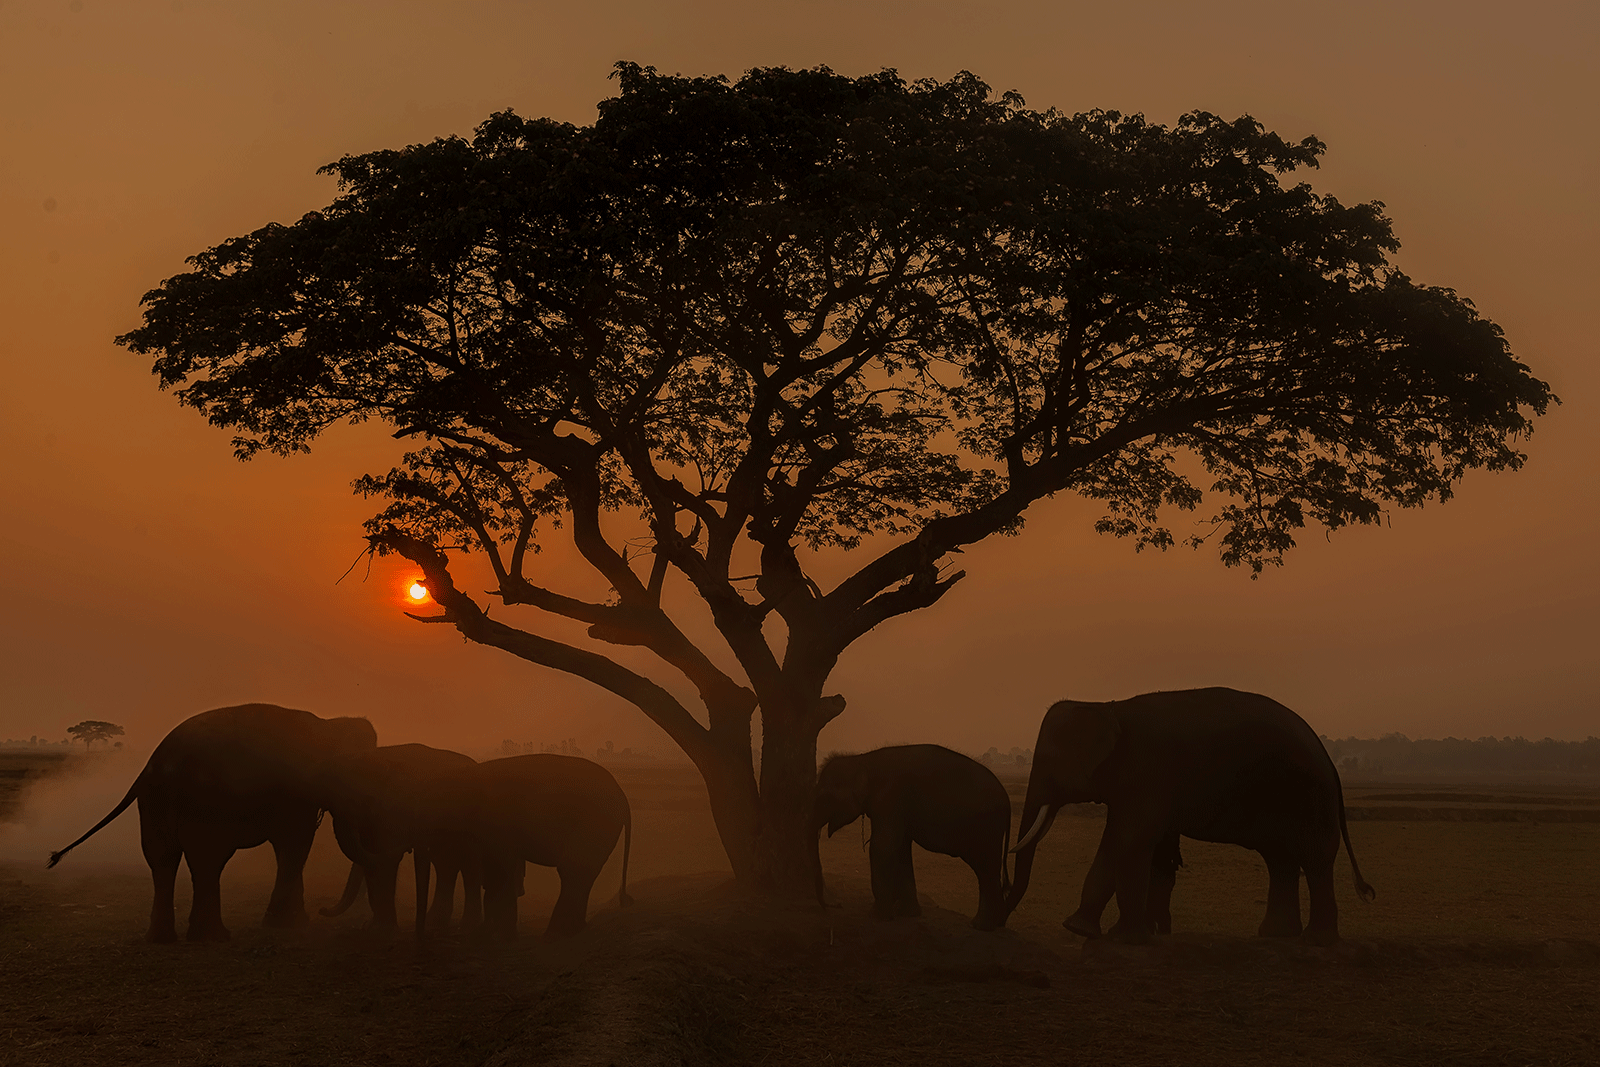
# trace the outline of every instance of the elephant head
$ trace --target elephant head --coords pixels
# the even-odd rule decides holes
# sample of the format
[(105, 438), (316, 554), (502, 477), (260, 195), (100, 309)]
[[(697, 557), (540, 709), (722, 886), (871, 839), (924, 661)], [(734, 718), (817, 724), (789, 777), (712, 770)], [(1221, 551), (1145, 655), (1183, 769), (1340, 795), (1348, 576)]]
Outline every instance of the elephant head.
[(415, 818), (409, 810), (407, 784), (394, 766), (371, 751), (329, 763), (323, 788), (323, 805), (332, 817), (336, 840), (347, 857), (364, 868), (395, 860), (411, 848), (411, 824)]
[(866, 764), (858, 756), (834, 755), (825, 762), (819, 772), (813, 796), (812, 824), (818, 831), (826, 825), (830, 837), (841, 828), (857, 820), (865, 814), (869, 787)]
[[(859, 756), (833, 755), (826, 760), (819, 772), (813, 795), (811, 823), (816, 833), (826, 826), (830, 837), (841, 828), (865, 815), (869, 787), (866, 763)], [(828, 907), (819, 851), (814, 835), (811, 856), (814, 869), (815, 891), (818, 903)]]
[(1028, 886), (1035, 849), (1064, 804), (1103, 801), (1106, 766), (1121, 736), (1121, 725), (1112, 705), (1064, 700), (1052, 706), (1043, 719), (1037, 739), (1017, 844), (1011, 850), (1016, 856), (1011, 888), (1007, 900), (1007, 911), (1016, 908)]

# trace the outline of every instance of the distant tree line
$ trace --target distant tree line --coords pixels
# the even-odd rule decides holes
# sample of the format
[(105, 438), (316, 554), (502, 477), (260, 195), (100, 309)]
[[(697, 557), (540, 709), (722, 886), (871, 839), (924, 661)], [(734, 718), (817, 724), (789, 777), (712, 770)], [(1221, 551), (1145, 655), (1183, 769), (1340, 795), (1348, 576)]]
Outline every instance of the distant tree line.
[(1008, 752), (1002, 752), (996, 747), (990, 747), (987, 751), (977, 757), (980, 762), (992, 766), (1029, 766), (1032, 760), (1033, 748), (1024, 749), (1013, 745)]
[(1347, 738), (1336, 740), (1321, 738), (1340, 771), (1364, 771), (1379, 773), (1448, 771), (1485, 773), (1522, 772), (1584, 774), (1600, 773), (1600, 738), (1592, 736), (1582, 741), (1563, 741), (1546, 738), (1536, 741), (1521, 737), (1482, 737), (1475, 740), (1454, 738), (1413, 740), (1400, 733), (1391, 733), (1376, 739)]
[[(589, 758), (589, 752), (581, 747), (575, 737), (555, 743), (548, 743), (528, 741), (520, 742), (509, 739), (503, 740), (495, 752), (501, 757), (533, 753), (554, 753)], [(595, 750), (593, 758), (604, 761), (618, 759), (654, 759), (653, 754), (646, 751), (635, 752), (630, 746), (617, 750), (612, 741), (607, 741), (603, 747)]]

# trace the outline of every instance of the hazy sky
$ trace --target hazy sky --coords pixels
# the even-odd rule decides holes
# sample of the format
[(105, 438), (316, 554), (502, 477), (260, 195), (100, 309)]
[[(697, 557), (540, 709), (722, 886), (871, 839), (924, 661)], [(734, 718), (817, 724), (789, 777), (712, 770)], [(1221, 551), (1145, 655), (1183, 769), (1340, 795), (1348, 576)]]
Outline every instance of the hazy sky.
[(667, 748), (665, 736), (609, 694), (398, 614), (409, 565), (381, 563), (333, 584), (363, 547), (352, 476), (388, 467), (398, 448), (375, 430), (332, 432), (311, 457), (235, 462), (225, 435), (156, 390), (147, 362), (110, 343), (138, 323), (138, 297), (219, 240), (326, 205), (335, 190), (315, 168), (342, 155), (468, 132), (494, 109), (589, 123), (619, 58), (685, 74), (738, 73), (754, 65), (828, 66), (853, 76), (892, 66), (911, 79), (971, 71), (1039, 107), (1120, 109), (1169, 123), (1189, 109), (1251, 114), (1287, 138), (1318, 135), (1330, 148), (1314, 186), (1348, 201), (1384, 200), (1404, 246), (1397, 262), (1418, 281), (1456, 288), (1504, 328), (1516, 354), (1566, 402), (1538, 424), (1524, 472), (1468, 477), (1450, 505), (1393, 513), (1390, 526), (1305, 536), (1285, 567), (1253, 582), (1206, 550), (1150, 555), (1089, 531), (1097, 509), (1066, 498), (1035, 507), (1023, 536), (980, 545), (961, 559), (969, 577), (933, 609), (888, 624), (853, 647), (833, 679), (851, 706), (822, 736), (824, 749), (926, 739), (968, 749), (1029, 744), (1048, 702), (1219, 684), (1271, 694), (1328, 734), (1584, 736), (1600, 732), (1600, 568), (1596, 565), (1600, 399), (1593, 320), (1597, 304), (1597, 4), (1417, 3), (743, 3), (285, 2), (0, 0), (0, 555), (9, 588), (0, 621), (0, 736), (58, 736), (82, 717), (119, 721), (141, 748), (197, 710), (254, 700), (373, 718), (385, 742), (418, 740), (470, 748), (506, 738)]

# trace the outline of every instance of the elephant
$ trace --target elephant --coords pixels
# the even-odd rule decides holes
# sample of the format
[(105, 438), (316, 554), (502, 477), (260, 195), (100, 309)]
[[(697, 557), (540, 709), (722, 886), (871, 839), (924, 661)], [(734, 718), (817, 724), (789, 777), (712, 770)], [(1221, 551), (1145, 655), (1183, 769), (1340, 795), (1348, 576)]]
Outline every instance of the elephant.
[(419, 831), (414, 852), (418, 908), (417, 937), (424, 937), (429, 863), (442, 854), (464, 869), (480, 873), (483, 894), (481, 938), (510, 939), (514, 936), (525, 862), (557, 868), (561, 888), (545, 933), (550, 938), (572, 934), (586, 927), (590, 890), (622, 834), (623, 852), (620, 906), (633, 902), (626, 889), (632, 825), (629, 801), (613, 776), (600, 765), (580, 757), (543, 753), (490, 760), (426, 782), (416, 789)]
[[(962, 858), (978, 878), (979, 908), (971, 924), (982, 931), (1003, 927), (1007, 917), (1005, 899), (1008, 886), (1005, 858), (1011, 823), (1010, 797), (994, 773), (976, 760), (935, 744), (884, 747), (856, 755), (833, 755), (820, 767), (814, 793), (812, 819), (817, 832), (826, 825), (829, 836), (864, 815), (872, 822), (869, 857), (875, 916), (881, 919), (920, 915), (911, 847), (914, 842), (931, 851)], [(819, 858), (815, 875), (818, 901), (826, 905)]]
[[(416, 743), (381, 747), (332, 766), (328, 808), (339, 845), (352, 864), (343, 895), (336, 906), (320, 909), (322, 916), (337, 916), (350, 908), (365, 880), (375, 929), (392, 930), (398, 927), (395, 900), (397, 873), (403, 855), (414, 848), (418, 834), (414, 797), (418, 785), (476, 764), (468, 755)], [(428, 924), (443, 931), (452, 915), (454, 888), (461, 865), (445, 850), (435, 850), (432, 858), (438, 881), (433, 904), (427, 915)], [(480, 911), (475, 872), (468, 872), (463, 929), (469, 929), (477, 923)]]
[(297, 926), (309, 921), (304, 905), (303, 870), (326, 802), (327, 768), (348, 756), (376, 750), (376, 732), (366, 718), (321, 718), (311, 713), (267, 704), (250, 704), (202, 712), (178, 724), (159, 744), (121, 802), (86, 834), (50, 856), (49, 868), (138, 800), (142, 850), (152, 873), (154, 896), (147, 939), (154, 942), (175, 942), (174, 889), (179, 860), (187, 861), (194, 890), (186, 938), (192, 941), (224, 941), (230, 937), (221, 917), (220, 874), (236, 850), (271, 843), (277, 858), (277, 875), (265, 917), (266, 926)]
[[(1084, 884), (1078, 909), (1063, 925), (1088, 938), (1100, 936), (1100, 916), (1114, 893), (1120, 914), (1110, 934), (1121, 940), (1142, 944), (1154, 929), (1170, 929), (1171, 872), (1177, 868), (1177, 836), (1241, 845), (1262, 854), (1271, 879), (1261, 936), (1302, 936), (1322, 945), (1339, 939), (1332, 872), (1342, 838), (1359, 896), (1373, 900), (1376, 892), (1363, 880), (1348, 838), (1340, 777), (1316, 733), (1299, 715), (1268, 697), (1221, 687), (1147, 694), (1112, 702), (1062, 701), (1050, 707), (1041, 724), (1023, 810), (1008, 909), (1015, 909), (1027, 890), (1035, 849), (1063, 804), (1094, 802), (1107, 805), (1106, 827)], [(1302, 927), (1298, 883), (1304, 871), (1310, 896), (1309, 922)]]

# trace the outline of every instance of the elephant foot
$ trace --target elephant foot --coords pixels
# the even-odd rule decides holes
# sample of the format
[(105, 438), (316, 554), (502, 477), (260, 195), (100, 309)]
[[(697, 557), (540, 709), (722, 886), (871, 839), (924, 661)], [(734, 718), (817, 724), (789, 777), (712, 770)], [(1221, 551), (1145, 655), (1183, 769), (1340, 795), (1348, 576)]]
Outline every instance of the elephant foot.
[(1267, 916), (1258, 929), (1258, 936), (1265, 937), (1298, 937), (1302, 935), (1303, 929), (1298, 914), (1292, 918)]
[(1111, 928), (1108, 934), (1109, 939), (1123, 944), (1134, 945), (1145, 945), (1149, 943), (1152, 935), (1147, 925), (1143, 924), (1131, 924), (1125, 925), (1120, 921)]
[(980, 913), (971, 920), (971, 927), (981, 931), (992, 931), (1004, 927), (1005, 923), (1005, 917), (996, 918), (992, 916)]
[(871, 914), (874, 919), (880, 921), (893, 921), (897, 916), (893, 908), (874, 904)]
[(190, 942), (226, 942), (231, 940), (231, 934), (221, 923), (214, 926), (203, 926), (191, 925), (187, 931), (186, 940)]
[(152, 928), (147, 933), (146, 940), (151, 943), (162, 944), (176, 943), (178, 939), (175, 927)]
[(283, 929), (292, 929), (308, 926), (310, 922), (310, 917), (303, 908), (296, 911), (268, 911), (263, 920), (263, 926), (268, 928)]
[(1098, 939), (1103, 935), (1098, 920), (1084, 915), (1080, 912), (1068, 917), (1063, 923), (1064, 927), (1071, 932), (1089, 939)]

